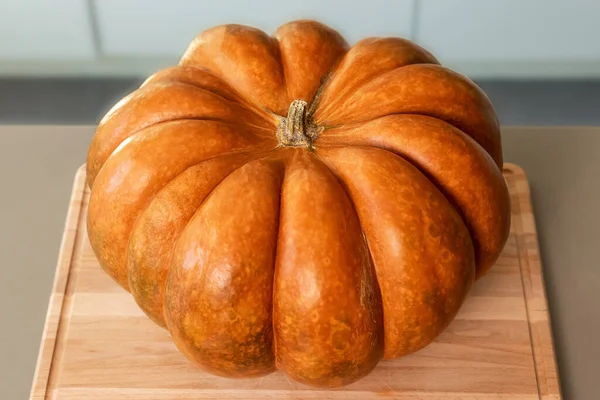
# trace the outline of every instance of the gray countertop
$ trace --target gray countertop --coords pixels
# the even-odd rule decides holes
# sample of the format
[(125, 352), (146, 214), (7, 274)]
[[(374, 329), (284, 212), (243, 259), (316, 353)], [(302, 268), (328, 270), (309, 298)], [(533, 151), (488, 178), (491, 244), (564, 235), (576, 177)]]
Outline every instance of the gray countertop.
[[(600, 218), (600, 128), (567, 127), (511, 128), (503, 129), (505, 161), (518, 164), (527, 172), (531, 186), (557, 354), (564, 399), (597, 400), (600, 392)], [(89, 126), (0, 126), (0, 311), (3, 319), (0, 334), (0, 397), (5, 400), (27, 399), (31, 385), (73, 179), (76, 168), (83, 163), (94, 128)]]

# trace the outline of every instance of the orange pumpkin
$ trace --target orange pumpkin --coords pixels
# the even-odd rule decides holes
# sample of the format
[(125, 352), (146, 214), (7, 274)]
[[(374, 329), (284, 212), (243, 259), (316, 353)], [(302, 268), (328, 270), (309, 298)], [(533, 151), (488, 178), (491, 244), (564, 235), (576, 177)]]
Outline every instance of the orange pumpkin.
[(115, 106), (102, 120), (90, 146), (87, 162), (88, 183), (91, 188), (88, 221), (89, 238), (102, 268), (133, 296), (146, 315), (169, 330), (180, 352), (212, 373), (230, 377), (262, 376), (279, 368), (296, 380), (315, 386), (330, 387), (348, 384), (370, 372), (382, 358), (395, 358), (416, 351), (433, 341), (455, 316), (473, 283), (494, 264), (507, 238), (509, 227), (509, 196), (501, 173), (502, 155), (498, 121), (488, 97), (469, 80), (445, 68), (425, 49), (401, 38), (368, 38), (350, 47), (337, 32), (315, 21), (296, 21), (281, 26), (272, 37), (259, 30), (237, 24), (211, 28), (195, 38), (177, 66), (160, 71)]

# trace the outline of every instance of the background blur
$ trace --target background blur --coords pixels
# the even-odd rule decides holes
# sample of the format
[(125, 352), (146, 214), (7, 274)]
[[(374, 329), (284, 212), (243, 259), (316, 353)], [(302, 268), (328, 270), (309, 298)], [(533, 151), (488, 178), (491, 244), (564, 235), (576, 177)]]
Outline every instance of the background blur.
[(339, 30), (351, 44), (366, 36), (400, 36), (414, 40), (434, 53), (442, 63), (471, 77), (489, 94), (504, 125), (543, 124), (591, 125), (600, 121), (600, 61), (600, 0), (371, 0), (367, 1), (323, 0), (282, 1), (250, 0), (195, 1), (185, 0), (0, 0), (0, 123), (44, 123), (93, 124), (120, 97), (135, 88), (144, 77), (162, 67), (174, 64), (194, 36), (208, 27), (231, 22), (253, 25), (270, 33), (287, 20), (303, 18), (317, 19)]

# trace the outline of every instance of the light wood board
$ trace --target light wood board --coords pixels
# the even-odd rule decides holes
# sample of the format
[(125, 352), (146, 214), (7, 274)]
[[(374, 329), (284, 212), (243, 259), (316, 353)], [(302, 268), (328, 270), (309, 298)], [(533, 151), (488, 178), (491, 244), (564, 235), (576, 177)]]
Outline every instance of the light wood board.
[(167, 332), (152, 323), (137, 306), (132, 297), (111, 280), (99, 267), (88, 241), (85, 228), (85, 215), (89, 194), (85, 186), (85, 169), (81, 167), (76, 176), (30, 399), (102, 400), (239, 399), (358, 399), (391, 398), (414, 400), (536, 399), (556, 400), (561, 398), (535, 226), (526, 176), (519, 167), (506, 163), (504, 173), (511, 194), (512, 214), (511, 234), (500, 258), (488, 274), (476, 283), (455, 320), (437, 340), (425, 349), (399, 360), (382, 361), (371, 374), (354, 384), (335, 390), (318, 390), (291, 381), (279, 372), (257, 379), (237, 380), (215, 377), (190, 364), (176, 349)]

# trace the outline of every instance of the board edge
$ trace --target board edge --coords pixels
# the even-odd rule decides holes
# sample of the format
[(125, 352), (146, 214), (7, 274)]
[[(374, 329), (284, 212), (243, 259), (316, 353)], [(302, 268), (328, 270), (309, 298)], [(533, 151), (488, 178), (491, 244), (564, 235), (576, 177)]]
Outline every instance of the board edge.
[(86, 165), (82, 164), (76, 171), (73, 184), (59, 252), (48, 306), (46, 314), (42, 336), (39, 347), (29, 400), (43, 400), (47, 398), (47, 391), (57, 340), (57, 335), (60, 325), (60, 313), (53, 324), (54, 313), (61, 310), (65, 299), (65, 294), (77, 237), (79, 233), (79, 226), (84, 198), (86, 182)]
[[(530, 184), (525, 172), (520, 166), (510, 163), (503, 163), (503, 173), (509, 173), (515, 185), (515, 192), (520, 202), (525, 202), (528, 206), (528, 210), (522, 210), (519, 204), (519, 212), (512, 212), (512, 215), (520, 215), (519, 222), (514, 228), (517, 239), (518, 253), (526, 257), (520, 257), (519, 262), (528, 321), (534, 365), (538, 387), (538, 392), (540, 400), (561, 400), (560, 379), (551, 325), (551, 320), (544, 280), (536, 226), (532, 203)], [(523, 268), (524, 260), (527, 265)], [(530, 218), (524, 218), (530, 214)], [(543, 318), (538, 317), (543, 314)], [(547, 353), (551, 353), (550, 357)]]

